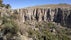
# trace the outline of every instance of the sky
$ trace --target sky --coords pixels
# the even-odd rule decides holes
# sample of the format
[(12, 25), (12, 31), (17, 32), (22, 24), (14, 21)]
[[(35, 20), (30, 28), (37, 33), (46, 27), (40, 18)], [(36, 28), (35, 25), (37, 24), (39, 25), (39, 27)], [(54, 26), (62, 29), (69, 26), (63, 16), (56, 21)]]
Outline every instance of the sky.
[(10, 4), (13, 9), (22, 8), (27, 7), (40, 5), (51, 4), (55, 4), (64, 3), (71, 4), (71, 0), (3, 0), (3, 3), (6, 4)]

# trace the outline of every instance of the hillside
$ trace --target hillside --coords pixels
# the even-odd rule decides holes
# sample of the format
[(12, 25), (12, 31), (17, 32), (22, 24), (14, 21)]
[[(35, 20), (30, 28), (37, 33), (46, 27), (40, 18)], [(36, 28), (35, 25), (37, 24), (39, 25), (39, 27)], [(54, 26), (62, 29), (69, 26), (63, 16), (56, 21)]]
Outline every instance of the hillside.
[(13, 9), (13, 10), (9, 8), (1, 7), (0, 8), (0, 40), (71, 40), (71, 5), (69, 4), (53, 4), (49, 5), (43, 5), (37, 6), (29, 7), (18, 9)]
[(71, 4), (47, 4), (45, 5), (39, 5), (28, 7), (24, 7), (27, 8), (71, 8)]

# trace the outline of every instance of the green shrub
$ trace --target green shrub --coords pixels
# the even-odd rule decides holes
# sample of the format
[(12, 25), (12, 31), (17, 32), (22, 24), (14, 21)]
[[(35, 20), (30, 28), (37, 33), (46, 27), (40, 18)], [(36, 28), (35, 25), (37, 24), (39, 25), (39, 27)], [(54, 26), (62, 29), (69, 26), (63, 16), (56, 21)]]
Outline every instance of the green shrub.
[(10, 23), (6, 23), (5, 22), (3, 31), (6, 32), (7, 30), (7, 33), (16, 34), (17, 33), (19, 29), (18, 30), (18, 26), (17, 26), (13, 23), (12, 23), (8, 22)]
[(9, 17), (5, 15), (5, 16), (2, 17), (2, 21), (3, 21), (2, 25), (4, 25), (4, 28), (2, 29), (5, 33), (7, 30), (7, 33), (16, 34), (17, 33), (19, 29), (17, 23), (13, 22), (15, 21), (13, 20)]

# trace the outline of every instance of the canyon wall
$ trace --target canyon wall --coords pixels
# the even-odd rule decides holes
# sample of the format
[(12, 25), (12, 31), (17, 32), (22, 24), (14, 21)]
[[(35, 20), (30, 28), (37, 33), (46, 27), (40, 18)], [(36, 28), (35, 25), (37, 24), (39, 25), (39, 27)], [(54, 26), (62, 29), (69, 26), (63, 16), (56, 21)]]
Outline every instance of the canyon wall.
[(20, 20), (20, 21), (24, 22), (27, 21), (33, 21), (34, 20), (38, 22), (44, 21), (49, 22), (51, 21), (52, 22), (58, 23), (64, 26), (66, 26), (70, 27), (71, 25), (71, 9), (69, 8), (61, 8), (57, 7), (59, 8), (32, 8), (20, 9), (14, 10), (19, 14)]
[(32, 20), (39, 22), (43, 21), (50, 22), (54, 22), (58, 24), (62, 24), (61, 25), (70, 27), (71, 25), (71, 6), (66, 5), (62, 6), (61, 4), (60, 6), (56, 5), (58, 6), (55, 6), (51, 7), (53, 6), (48, 7), (44, 6), (46, 7), (33, 7), (27, 8), (15, 9), (11, 10), (13, 9), (0, 8), (1, 13), (0, 11), (0, 13), (2, 18), (3, 14), (10, 16), (8, 15), (17, 14), (19, 16), (19, 20), (18, 18), (19, 22), (23, 22), (24, 23), (26, 21), (34, 21)]

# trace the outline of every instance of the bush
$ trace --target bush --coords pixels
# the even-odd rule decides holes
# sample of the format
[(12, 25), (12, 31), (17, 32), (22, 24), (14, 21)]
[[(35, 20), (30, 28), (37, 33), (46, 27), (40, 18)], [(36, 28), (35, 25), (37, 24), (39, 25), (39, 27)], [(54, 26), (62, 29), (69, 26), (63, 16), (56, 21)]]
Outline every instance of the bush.
[(17, 33), (19, 29), (18, 30), (18, 26), (17, 23), (13, 22), (15, 21), (13, 20), (9, 17), (8, 16), (4, 16), (3, 18), (2, 16), (2, 21), (3, 21), (2, 25), (4, 25), (4, 28), (2, 29), (4, 32), (7, 31), (10, 33), (15, 34)]
[(16, 23), (6, 23), (4, 24), (5, 28), (4, 26), (3, 30), (6, 35), (7, 33), (16, 34), (17, 33), (19, 29), (17, 28), (19, 27), (14, 24)]

